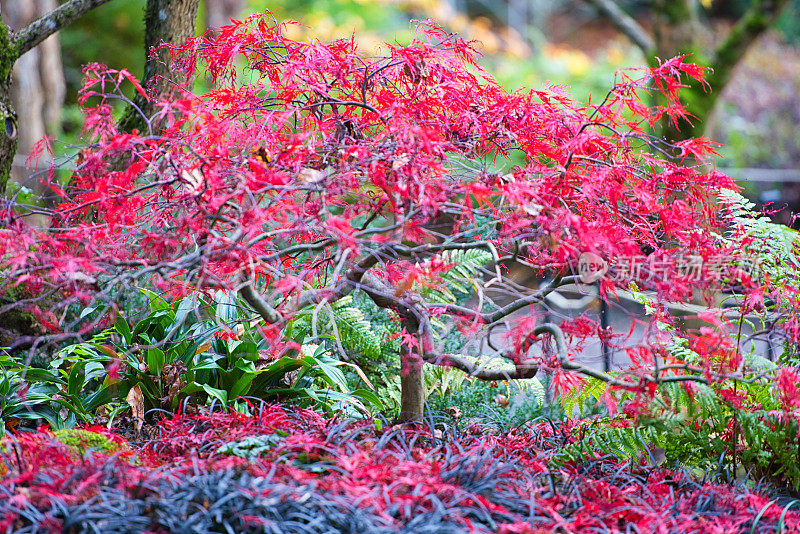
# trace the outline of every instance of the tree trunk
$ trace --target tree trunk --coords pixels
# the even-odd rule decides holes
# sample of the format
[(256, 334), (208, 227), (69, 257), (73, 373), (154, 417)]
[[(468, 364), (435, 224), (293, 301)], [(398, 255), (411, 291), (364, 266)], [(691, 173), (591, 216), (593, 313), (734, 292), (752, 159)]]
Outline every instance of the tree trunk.
[[(3, 0), (0, 4), (0, 195), (5, 192), (18, 146), (18, 127), (20, 123), (12, 101), (12, 73), (17, 62), (22, 56), (44, 42), (62, 27), (77, 19), (90, 10), (111, 0), (70, 0), (59, 5), (48, 12), (44, 11), (56, 5), (54, 0)], [(23, 27), (26, 14), (31, 8), (35, 14), (45, 15)], [(57, 101), (45, 112), (51, 117), (60, 112), (61, 102)], [(56, 60), (51, 58), (46, 61), (46, 69), (60, 69), (60, 57)], [(51, 44), (45, 45), (43, 54), (48, 54), (53, 51), (58, 55), (58, 47)], [(48, 86), (57, 98), (63, 98), (63, 90), (59, 91), (57, 85)], [(19, 25), (19, 31), (13, 34), (7, 23)], [(23, 121), (26, 131), (29, 125)]]
[[(0, 195), (5, 193), (7, 182), (10, 176), (11, 169), (17, 149), (17, 117), (11, 99), (11, 80), (10, 76), (0, 77), (0, 185)], [(0, 51), (0, 56), (3, 56), (4, 51)], [(0, 61), (5, 62), (6, 58), (2, 58)]]
[[(142, 82), (152, 96), (156, 97), (171, 92), (175, 85), (186, 81), (185, 76), (173, 67), (170, 50), (160, 49), (154, 57), (150, 55), (151, 48), (165, 43), (175, 46), (182, 46), (187, 40), (195, 35), (197, 14), (199, 0), (147, 0), (145, 16), (145, 67)], [(134, 99), (135, 107), (130, 106), (120, 123), (120, 129), (127, 131), (138, 130), (143, 133), (158, 127), (150, 122), (155, 110), (151, 102), (137, 93)]]
[(216, 29), (222, 26), (230, 24), (232, 19), (237, 19), (241, 16), (243, 3), (242, 0), (205, 0), (205, 19), (206, 27), (210, 30)]
[[(42, 116), (46, 131), (53, 136), (61, 133), (61, 113), (64, 103), (66, 92), (66, 83), (62, 61), (60, 40), (56, 34), (44, 40), (37, 48), (40, 52), (39, 70), (41, 79), (41, 85), (45, 96)], [(58, 6), (56, 0), (38, 0), (38, 11), (40, 16), (52, 11)]]
[(680, 120), (677, 129), (665, 115), (660, 134), (672, 142), (703, 135), (707, 119), (731, 76), (734, 69), (754, 41), (775, 22), (790, 0), (753, 0), (744, 15), (736, 21), (730, 32), (715, 47), (712, 43), (711, 28), (700, 22), (698, 0), (650, 0), (653, 17), (653, 27), (652, 38), (637, 21), (620, 9), (615, 0), (586, 0), (606, 16), (642, 50), (650, 66), (657, 66), (657, 58), (664, 60), (680, 54), (688, 54), (688, 61), (714, 69), (706, 74), (707, 85), (691, 80), (680, 96), (691, 117), (691, 122)]
[[(55, 136), (60, 133), (60, 116), (65, 94), (65, 83), (60, 54), (60, 47), (57, 35), (53, 34), (36, 47), (23, 54), (15, 63), (12, 72), (11, 96), (17, 115), (17, 123), (23, 126), (18, 131), (16, 152), (22, 153), (12, 161), (10, 179), (33, 190), (47, 205), (51, 191), (43, 186), (38, 174), (33, 175), (24, 165), (24, 159), (39, 141), (48, 135)], [(55, 0), (40, 0), (20, 3), (7, 0), (0, 0), (4, 20), (11, 30), (19, 31), (58, 7)], [(47, 170), (53, 161), (50, 153), (42, 153), (38, 163), (38, 171)], [(47, 218), (40, 218), (39, 224), (47, 225)]]
[[(659, 57), (662, 61), (683, 53), (688, 56), (687, 61), (705, 65), (709, 65), (709, 59), (704, 51), (711, 49), (709, 30), (699, 22), (696, 0), (654, 0), (652, 4), (653, 20), (653, 34), (655, 49), (647, 59), (652, 67), (657, 66)], [(702, 135), (705, 124), (705, 119), (714, 103), (708, 101), (702, 84), (694, 81), (688, 81), (689, 88), (682, 91), (682, 99), (690, 114), (698, 118), (689, 122), (680, 120), (677, 127), (667, 114), (661, 119), (661, 136), (673, 142)], [(662, 105), (667, 102), (658, 97), (657, 102)], [(714, 87), (714, 98), (716, 98), (718, 89)]]
[(5, 193), (7, 182), (9, 178), (14, 157), (17, 150), (17, 134), (18, 122), (11, 96), (11, 75), (14, 64), (18, 57), (17, 51), (10, 32), (4, 21), (0, 17), (0, 195)]
[[(15, 63), (12, 79), (12, 98), (21, 127), (18, 133), (18, 145), (17, 149), (20, 155), (12, 167), (11, 179), (24, 186), (31, 188), (40, 196), (42, 192), (37, 180), (30, 177), (30, 171), (25, 168), (23, 160), (29, 154), (36, 143), (48, 134), (45, 127), (44, 108), (45, 97), (39, 72), (40, 55), (38, 49), (34, 49), (24, 55)], [(42, 162), (47, 169), (47, 161)]]
[(425, 400), (425, 392), (423, 372), (423, 363), (418, 356), (412, 355), (404, 345), (401, 351), (401, 407), (399, 417), (399, 421), (404, 422), (419, 421), (423, 420)]

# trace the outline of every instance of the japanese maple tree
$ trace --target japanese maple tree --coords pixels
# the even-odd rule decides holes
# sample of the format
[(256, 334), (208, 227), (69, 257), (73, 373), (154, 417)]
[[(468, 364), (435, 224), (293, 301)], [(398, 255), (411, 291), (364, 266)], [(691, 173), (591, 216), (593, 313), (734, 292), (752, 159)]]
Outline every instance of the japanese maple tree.
[[(88, 64), (81, 100), (85, 108), (87, 145), (77, 156), (77, 169), (66, 187), (51, 184), (62, 200), (52, 211), (50, 229), (31, 228), (25, 207), (8, 203), (1, 212), (0, 249), (5, 292), (21, 284), (34, 297), (21, 302), (52, 331), (41, 340), (59, 341), (78, 334), (68, 312), (76, 305), (102, 304), (115, 314), (114, 294), (121, 287), (147, 283), (173, 295), (221, 290), (235, 291), (259, 318), (276, 355), (298, 349), (284, 328), (297, 314), (327, 309), (350, 294), (361, 293), (394, 316), (402, 339), (402, 418), (420, 418), (424, 403), (422, 364), (451, 366), (484, 380), (533, 377), (541, 368), (553, 372), (562, 391), (580, 381), (571, 377), (590, 375), (618, 388), (647, 394), (664, 382), (725, 380), (744, 376), (737, 347), (723, 342), (703, 345), (703, 362), (687, 362), (665, 350), (665, 329), (653, 329), (644, 341), (635, 343), (587, 318), (547, 320), (545, 296), (562, 287), (588, 281), (580, 268), (586, 257), (600, 259), (610, 270), (598, 279), (600, 298), (612, 300), (619, 289), (650, 290), (653, 324), (673, 324), (666, 303), (691, 301), (694, 288), (717, 289), (722, 281), (736, 284), (756, 309), (766, 290), (762, 280), (739, 269), (716, 278), (705, 266), (697, 273), (685, 268), (689, 257), (707, 261), (741, 253), (742, 241), (725, 237), (731, 231), (718, 195), (737, 188), (730, 178), (700, 163), (715, 154), (709, 141), (694, 138), (669, 147), (647, 133), (664, 115), (676, 120), (687, 115), (677, 96), (687, 79), (703, 80), (704, 70), (678, 57), (621, 79), (599, 103), (577, 103), (559, 86), (508, 93), (476, 64), (473, 46), (427, 22), (408, 46), (387, 45), (385, 57), (365, 56), (352, 38), (328, 43), (291, 41), (269, 17), (255, 16), (171, 51), (188, 76), (207, 75), (212, 90), (197, 96), (188, 84), (152, 104), (157, 114), (146, 118), (147, 131), (119, 132), (111, 106), (131, 84), (140, 95), (149, 95), (128, 73)], [(631, 367), (611, 375), (575, 362), (583, 342), (598, 337), (629, 352)], [(445, 286), (447, 273), (458, 267), (458, 251), (482, 250), (492, 258), (470, 281), (474, 297), (456, 302)], [(442, 324), (475, 346), (486, 347), (495, 326), (506, 325), (507, 343), (476, 358), (448, 352), (443, 345)], [(525, 265), (549, 280), (533, 290), (517, 284), (507, 273), (515, 265)], [(796, 341), (800, 338), (796, 315), (787, 312), (784, 332)], [(620, 275), (634, 257), (647, 257), (634, 279)], [(703, 340), (726, 331), (725, 317), (710, 312), (706, 318), (717, 325)], [(667, 105), (649, 108), (641, 100), (656, 91)], [(780, 296), (796, 312), (797, 293)], [(501, 358), (502, 366), (485, 364), (490, 357)]]

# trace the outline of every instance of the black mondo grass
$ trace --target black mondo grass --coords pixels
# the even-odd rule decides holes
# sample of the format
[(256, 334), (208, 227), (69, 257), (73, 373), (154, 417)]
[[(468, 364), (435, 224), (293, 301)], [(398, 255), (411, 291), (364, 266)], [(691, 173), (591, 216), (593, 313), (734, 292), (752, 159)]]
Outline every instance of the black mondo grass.
[(558, 425), (543, 421), (530, 430), (493, 434), (468, 429), (434, 418), (420, 425), (375, 425), (374, 420), (328, 419), (301, 409), (284, 410), (273, 405), (258, 408), (251, 417), (217, 411), (195, 416), (176, 416), (162, 423), (159, 436), (137, 450), (111, 454), (93, 451), (77, 456), (45, 435), (21, 434), (3, 452), (4, 477), (0, 481), (0, 532), (132, 533), (136, 532), (223, 533), (422, 533), (499, 532), (510, 534), (568, 530), (572, 532), (650, 532), (655, 525), (666, 533), (703, 532), (708, 522), (724, 522), (731, 532), (791, 532), (800, 521), (791, 501), (766, 498), (743, 486), (735, 487), (683, 472), (589, 451), (577, 461), (548, 464), (564, 441)]

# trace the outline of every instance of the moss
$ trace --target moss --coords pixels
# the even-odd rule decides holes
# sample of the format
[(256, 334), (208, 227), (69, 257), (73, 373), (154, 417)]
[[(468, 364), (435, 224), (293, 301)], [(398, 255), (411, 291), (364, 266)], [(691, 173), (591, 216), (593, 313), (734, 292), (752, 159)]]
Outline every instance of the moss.
[(10, 78), (13, 66), (19, 56), (19, 52), (16, 43), (12, 42), (10, 38), (11, 36), (9, 28), (3, 23), (0, 17), (0, 79), (5, 79)]
[[(0, 347), (9, 346), (21, 336), (34, 336), (42, 333), (37, 321), (33, 315), (19, 308), (12, 308), (4, 313), (0, 313)], [(5, 294), (0, 295), (0, 307), (12, 304), (27, 297), (17, 288), (12, 287), (7, 289)], [(0, 186), (3, 182), (0, 178)]]
[(693, 14), (692, 9), (688, 2), (672, 0), (667, 0), (659, 5), (658, 9), (662, 12), (665, 17), (670, 24), (677, 25), (682, 23), (692, 18)]
[(104, 453), (113, 453), (118, 451), (123, 447), (107, 437), (98, 433), (80, 429), (62, 429), (54, 432), (56, 439), (62, 443), (68, 446), (78, 454), (82, 456), (89, 450)]

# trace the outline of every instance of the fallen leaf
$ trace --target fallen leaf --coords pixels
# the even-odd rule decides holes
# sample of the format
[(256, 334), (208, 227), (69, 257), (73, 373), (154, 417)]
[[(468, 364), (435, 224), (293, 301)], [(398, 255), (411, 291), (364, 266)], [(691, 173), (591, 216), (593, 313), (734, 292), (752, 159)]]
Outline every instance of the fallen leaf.
[(409, 156), (404, 153), (397, 156), (392, 162), (392, 170), (398, 170), (404, 166), (407, 165), (410, 160)]
[(144, 423), (144, 396), (139, 385), (137, 383), (129, 392), (126, 398), (126, 402), (131, 406), (133, 418), (136, 422), (135, 429), (137, 437), (140, 435), (142, 427)]
[(462, 416), (462, 412), (458, 407), (454, 406), (450, 406), (445, 409), (446, 412), (451, 415), (454, 419), (458, 419)]
[(298, 174), (298, 178), (302, 183), (311, 184), (315, 184), (321, 182), (325, 179), (325, 173), (319, 170), (307, 167), (303, 167)]
[(184, 377), (187, 371), (187, 366), (181, 361), (165, 365), (162, 371), (161, 381), (164, 386), (168, 387), (168, 391), (167, 396), (163, 399), (164, 409), (170, 409), (176, 396), (180, 393), (180, 391), (186, 384)]
[(509, 399), (506, 395), (500, 394), (499, 394), (495, 396), (494, 401), (496, 404), (502, 407), (507, 407), (509, 404)]

